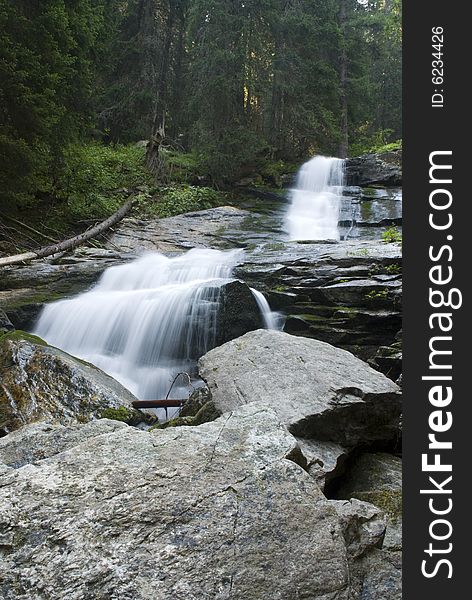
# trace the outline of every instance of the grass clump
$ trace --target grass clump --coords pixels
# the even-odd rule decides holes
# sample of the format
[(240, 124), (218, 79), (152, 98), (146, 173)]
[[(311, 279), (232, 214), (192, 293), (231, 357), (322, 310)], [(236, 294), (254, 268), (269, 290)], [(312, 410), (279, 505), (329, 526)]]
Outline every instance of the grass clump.
[(398, 229), (398, 228), (393, 226), (393, 227), (388, 228), (387, 230), (382, 233), (382, 241), (386, 243), (397, 243), (401, 244), (402, 242), (402, 234)]

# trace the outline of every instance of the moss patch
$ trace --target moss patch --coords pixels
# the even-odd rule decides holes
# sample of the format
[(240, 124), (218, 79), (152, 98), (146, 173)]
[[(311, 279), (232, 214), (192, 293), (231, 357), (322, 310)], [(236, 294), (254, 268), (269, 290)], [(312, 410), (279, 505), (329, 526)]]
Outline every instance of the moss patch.
[(123, 422), (134, 426), (140, 423), (154, 423), (157, 421), (157, 417), (143, 413), (135, 409), (131, 409), (121, 405), (119, 408), (107, 408), (102, 411), (99, 416), (100, 419), (108, 419)]
[(44, 346), (48, 346), (47, 342), (35, 335), (25, 332), (21, 330), (15, 330), (0, 334), (0, 343), (8, 340), (15, 341), (25, 341), (29, 342), (33, 344)]

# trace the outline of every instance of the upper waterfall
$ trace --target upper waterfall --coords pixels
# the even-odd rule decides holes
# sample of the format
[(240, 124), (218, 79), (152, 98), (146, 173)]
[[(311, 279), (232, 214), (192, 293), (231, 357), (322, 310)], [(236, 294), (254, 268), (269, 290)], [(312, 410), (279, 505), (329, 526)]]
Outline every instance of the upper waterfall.
[(332, 239), (339, 240), (338, 222), (339, 218), (340, 204), (344, 182), (344, 163), (343, 159), (321, 156), (317, 156), (302, 165), (298, 173), (295, 188), (291, 190), (291, 203), (286, 216), (286, 228), (291, 240), (319, 240)]

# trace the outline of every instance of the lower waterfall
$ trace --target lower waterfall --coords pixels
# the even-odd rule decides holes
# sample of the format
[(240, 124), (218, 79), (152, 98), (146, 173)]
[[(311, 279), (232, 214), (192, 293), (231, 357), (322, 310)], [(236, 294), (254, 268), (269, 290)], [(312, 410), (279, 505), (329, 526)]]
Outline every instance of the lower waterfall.
[[(138, 398), (143, 400), (165, 398), (177, 373), (194, 371), (196, 360), (213, 346), (221, 285), (232, 280), (233, 268), (242, 260), (242, 250), (223, 251), (203, 249), (193, 249), (184, 254), (171, 258), (158, 253), (148, 254), (131, 262), (107, 269), (92, 289), (71, 299), (58, 301), (44, 307), (36, 326), (34, 333), (53, 345), (73, 355), (92, 363), (118, 380)], [(267, 327), (275, 327), (276, 322), (263, 295), (252, 289)], [(189, 389), (176, 384), (172, 389), (171, 398), (187, 397)]]

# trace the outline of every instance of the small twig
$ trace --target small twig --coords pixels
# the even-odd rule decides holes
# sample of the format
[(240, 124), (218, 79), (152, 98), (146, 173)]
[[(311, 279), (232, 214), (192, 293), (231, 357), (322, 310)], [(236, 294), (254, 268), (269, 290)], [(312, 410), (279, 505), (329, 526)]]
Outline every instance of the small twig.
[(55, 239), (47, 235), (20, 221), (6, 214), (0, 213), (0, 216), (8, 220), (37, 235), (54, 243), (58, 243), (57, 239)]

